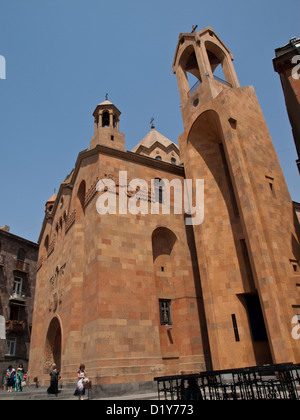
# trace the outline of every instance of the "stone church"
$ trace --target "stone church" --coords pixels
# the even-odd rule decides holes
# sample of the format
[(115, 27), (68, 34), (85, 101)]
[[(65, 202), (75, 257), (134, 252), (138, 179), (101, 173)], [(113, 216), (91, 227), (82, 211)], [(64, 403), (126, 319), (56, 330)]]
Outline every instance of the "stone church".
[[(299, 224), (287, 186), (259, 104), (252, 86), (240, 87), (233, 65), (233, 56), (214, 31), (209, 27), (199, 32), (179, 34), (172, 70), (177, 76), (184, 130), (178, 140), (179, 146), (158, 132), (154, 126), (132, 151), (126, 151), (125, 136), (119, 130), (120, 110), (107, 99), (96, 107), (93, 115), (95, 130), (88, 148), (79, 153), (74, 169), (61, 184), (58, 193), (48, 200), (39, 240), (40, 248), (38, 262), (29, 367), (30, 378), (38, 377), (41, 384), (48, 385), (50, 365), (54, 362), (59, 366), (64, 383), (75, 382), (79, 364), (84, 363), (90, 380), (96, 385), (107, 384), (144, 383), (158, 376), (261, 365), (265, 363), (300, 362), (300, 343), (292, 335), (292, 319), (300, 313)], [(203, 220), (199, 223), (187, 223), (187, 211), (175, 211), (175, 188), (170, 188), (170, 212), (164, 212), (164, 186), (176, 179), (183, 183), (188, 179), (193, 181), (192, 196), (194, 200), (196, 180), (204, 180)], [(130, 201), (139, 191), (126, 188), (132, 179), (143, 180), (149, 189), (135, 201), (136, 208), (155, 203), (157, 212), (118, 211), (121, 198)], [(117, 212), (99, 212), (97, 204), (104, 194), (115, 199)], [(120, 173), (126, 173), (128, 183), (120, 182)], [(223, 69), (224, 79), (216, 75), (217, 69)], [(197, 82), (191, 86), (191, 74)]]

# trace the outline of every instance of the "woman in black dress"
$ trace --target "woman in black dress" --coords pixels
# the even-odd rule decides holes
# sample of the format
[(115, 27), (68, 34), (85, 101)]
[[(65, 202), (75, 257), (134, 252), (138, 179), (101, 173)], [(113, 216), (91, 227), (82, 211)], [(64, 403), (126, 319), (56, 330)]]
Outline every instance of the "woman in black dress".
[(52, 369), (49, 375), (50, 375), (50, 386), (47, 391), (50, 394), (57, 394), (59, 393), (58, 386), (58, 382), (60, 378), (59, 372), (55, 364), (53, 364)]

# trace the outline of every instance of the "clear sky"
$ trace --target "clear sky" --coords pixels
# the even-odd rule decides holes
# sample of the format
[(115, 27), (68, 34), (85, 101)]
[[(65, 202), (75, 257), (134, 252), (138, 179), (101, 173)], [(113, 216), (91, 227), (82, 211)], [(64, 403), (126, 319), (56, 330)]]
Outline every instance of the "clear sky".
[(241, 86), (253, 85), (259, 100), (293, 200), (300, 202), (300, 179), (295, 163), (296, 153), (279, 77), (273, 69), (274, 50), (288, 43), (292, 36), (300, 37), (300, 2), (293, 0), (226, 0), (205, 1), (201, 0), (113, 0), (0, 0), (0, 54), (6, 58), (6, 80), (0, 80), (0, 140), (1, 144), (0, 173), (0, 225), (10, 225), (12, 233), (37, 242), (43, 220), (45, 203), (74, 167), (78, 153), (88, 147), (93, 134), (93, 112), (97, 104), (105, 99), (105, 94), (121, 110), (120, 131), (125, 133), (126, 149), (130, 150), (150, 131), (150, 119), (154, 116), (156, 129), (175, 142), (183, 130), (176, 76), (172, 72), (172, 64), (179, 33), (192, 31), (192, 25), (198, 25), (197, 31), (210, 25), (233, 53), (235, 67)]

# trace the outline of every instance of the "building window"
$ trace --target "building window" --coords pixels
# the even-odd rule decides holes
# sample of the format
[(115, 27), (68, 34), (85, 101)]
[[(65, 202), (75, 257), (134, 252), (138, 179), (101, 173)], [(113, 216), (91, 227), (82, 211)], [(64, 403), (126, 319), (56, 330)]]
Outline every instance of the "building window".
[(274, 178), (266, 175), (266, 177), (265, 175), (267, 181), (269, 185), (270, 190), (273, 197), (276, 197), (274, 187)]
[(18, 251), (17, 258), (17, 260), (21, 261), (19, 262), (24, 262), (25, 260), (25, 253), (24, 249), (20, 248)]
[(17, 277), (14, 278), (13, 287), (13, 297), (21, 298), (22, 288), (22, 279)]
[(162, 159), (161, 156), (156, 156), (156, 158), (155, 159), (159, 161), (163, 160)]
[(172, 325), (171, 306), (171, 300), (159, 300), (160, 317), (160, 321), (161, 325)]
[(11, 338), (6, 340), (6, 355), (9, 356), (13, 356), (15, 355), (16, 347), (16, 338)]
[(110, 123), (109, 112), (105, 111), (104, 113), (103, 111), (102, 120), (102, 127), (109, 127)]
[(298, 275), (299, 269), (298, 261), (294, 259), (290, 259), (290, 264), (291, 262), (292, 269), (295, 275), (297, 273)]
[(176, 164), (176, 159), (175, 158), (171, 158), (171, 162), (172, 164)]
[(163, 204), (164, 200), (163, 198), (164, 188), (164, 184), (163, 180), (159, 179), (160, 178), (155, 178), (154, 181), (155, 197), (155, 201), (161, 204)]

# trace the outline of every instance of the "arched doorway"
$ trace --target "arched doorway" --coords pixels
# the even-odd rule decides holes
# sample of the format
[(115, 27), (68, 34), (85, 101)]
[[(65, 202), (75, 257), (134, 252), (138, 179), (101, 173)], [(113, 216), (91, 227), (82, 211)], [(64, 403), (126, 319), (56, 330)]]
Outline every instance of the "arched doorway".
[(44, 372), (47, 373), (50, 371), (52, 364), (56, 364), (58, 370), (61, 370), (61, 364), (62, 342), (62, 336), (60, 323), (57, 317), (54, 317), (51, 321), (48, 330), (46, 338), (44, 354)]

